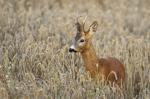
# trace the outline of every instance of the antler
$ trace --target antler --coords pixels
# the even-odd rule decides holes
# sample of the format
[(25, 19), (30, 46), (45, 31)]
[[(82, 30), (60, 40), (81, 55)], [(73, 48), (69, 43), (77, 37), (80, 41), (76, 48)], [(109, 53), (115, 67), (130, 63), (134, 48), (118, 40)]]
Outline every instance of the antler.
[(84, 28), (87, 17), (88, 16), (86, 16), (83, 21), (82, 27), (84, 32), (86, 33), (88, 31), (85, 31), (85, 28)]
[(79, 34), (82, 30), (81, 25), (79, 22), (79, 18), (82, 16), (78, 16), (76, 19), (77, 23), (76, 21), (77, 31)]
[(77, 32), (79, 33), (83, 31), (84, 33), (85, 31), (85, 33), (89, 31), (87, 30), (86, 32), (85, 30), (84, 28), (87, 17), (88, 16), (85, 17), (82, 23), (83, 24), (80, 24), (79, 19), (79, 18), (83, 16), (79, 16), (75, 19), (77, 20), (76, 24), (77, 28)]

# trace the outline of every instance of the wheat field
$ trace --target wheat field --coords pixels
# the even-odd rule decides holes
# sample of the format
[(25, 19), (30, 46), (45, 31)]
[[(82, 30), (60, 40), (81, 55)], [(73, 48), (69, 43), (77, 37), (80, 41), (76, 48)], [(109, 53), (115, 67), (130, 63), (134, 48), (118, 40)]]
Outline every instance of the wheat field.
[[(83, 0), (0, 0), (0, 99), (150, 99), (150, 5), (150, 0), (89, 0), (91, 1)], [(98, 20), (98, 29), (93, 38), (93, 44), (98, 56), (104, 58), (109, 56), (118, 58), (125, 65), (126, 77), (124, 84), (124, 88), (121, 90), (111, 87), (100, 82), (93, 81), (89, 76), (88, 72), (86, 72), (80, 54), (72, 54), (67, 52), (74, 34), (76, 33), (75, 20), (78, 15), (87, 16), (86, 29), (93, 21)]]

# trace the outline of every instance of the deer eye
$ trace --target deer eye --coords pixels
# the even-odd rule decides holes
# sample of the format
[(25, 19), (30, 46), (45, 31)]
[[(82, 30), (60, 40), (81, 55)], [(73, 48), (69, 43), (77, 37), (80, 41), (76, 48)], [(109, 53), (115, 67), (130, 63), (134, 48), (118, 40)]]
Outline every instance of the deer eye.
[(84, 42), (86, 40), (82, 39), (81, 38), (80, 42)]

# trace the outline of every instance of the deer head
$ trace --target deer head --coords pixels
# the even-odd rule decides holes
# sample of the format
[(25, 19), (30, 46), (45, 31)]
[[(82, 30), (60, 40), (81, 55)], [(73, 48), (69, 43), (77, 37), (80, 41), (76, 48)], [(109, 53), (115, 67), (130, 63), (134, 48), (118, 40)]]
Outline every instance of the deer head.
[(86, 17), (85, 19), (81, 24), (78, 20), (79, 16), (77, 19), (76, 25), (76, 29), (77, 29), (76, 35), (73, 39), (73, 41), (71, 47), (69, 48), (69, 52), (83, 52), (85, 50), (89, 49), (91, 45), (91, 40), (94, 33), (96, 32), (98, 24), (97, 21), (94, 21), (89, 27), (87, 31), (84, 29), (84, 24), (85, 26)]

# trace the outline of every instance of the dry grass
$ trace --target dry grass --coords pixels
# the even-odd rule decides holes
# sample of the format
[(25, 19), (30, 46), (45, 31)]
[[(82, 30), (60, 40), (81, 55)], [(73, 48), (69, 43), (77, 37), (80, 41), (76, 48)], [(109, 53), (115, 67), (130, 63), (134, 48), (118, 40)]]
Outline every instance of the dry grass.
[[(0, 99), (72, 99), (150, 99), (150, 21), (150, 0), (115, 0), (115, 3), (110, 0), (92, 0), (87, 2), (87, 0), (37, 0), (0, 0), (0, 72)], [(86, 72), (81, 59), (79, 58), (79, 54), (76, 55), (68, 53), (68, 48), (70, 44), (72, 36), (75, 31), (74, 20), (77, 15), (88, 15), (88, 20), (87, 24), (90, 24), (93, 20), (97, 20), (99, 24), (98, 30), (93, 40), (93, 43), (99, 57), (103, 57), (112, 56), (117, 58), (125, 64), (126, 72), (126, 80), (124, 89), (121, 91), (102, 84), (103, 83), (96, 83), (91, 80)]]

